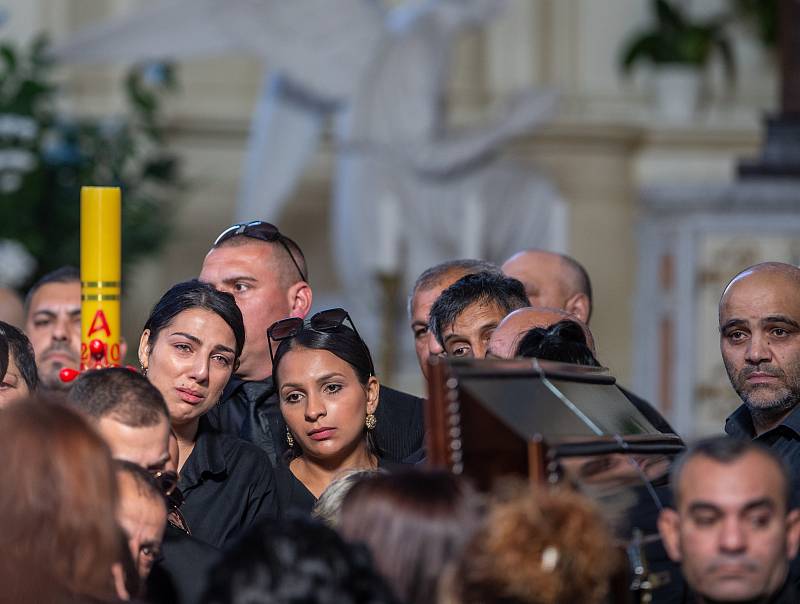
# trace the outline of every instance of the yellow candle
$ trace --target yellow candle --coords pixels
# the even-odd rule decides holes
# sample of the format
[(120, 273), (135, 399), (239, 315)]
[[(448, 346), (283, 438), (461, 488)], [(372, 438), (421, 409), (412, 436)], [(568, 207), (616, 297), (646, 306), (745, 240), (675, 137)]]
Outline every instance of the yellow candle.
[[(119, 188), (105, 187), (81, 187), (81, 308), (82, 324), (81, 369), (118, 364), (122, 362), (120, 349), (121, 245), (121, 196)], [(95, 339), (104, 343), (102, 355), (93, 356), (89, 346)]]

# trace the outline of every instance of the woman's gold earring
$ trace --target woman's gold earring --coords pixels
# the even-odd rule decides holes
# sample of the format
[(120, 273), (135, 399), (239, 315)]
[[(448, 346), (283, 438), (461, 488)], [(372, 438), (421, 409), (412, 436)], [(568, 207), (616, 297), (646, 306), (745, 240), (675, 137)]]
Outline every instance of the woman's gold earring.
[(294, 440), (292, 435), (288, 427), (287, 426), (286, 436), (286, 440), (289, 447), (289, 448), (293, 448), (294, 446)]
[(365, 425), (368, 430), (372, 430), (376, 428), (377, 422), (376, 416), (371, 413), (367, 413), (365, 420)]
[(141, 371), (142, 375), (147, 376), (147, 367), (144, 366), (143, 363), (140, 362)]

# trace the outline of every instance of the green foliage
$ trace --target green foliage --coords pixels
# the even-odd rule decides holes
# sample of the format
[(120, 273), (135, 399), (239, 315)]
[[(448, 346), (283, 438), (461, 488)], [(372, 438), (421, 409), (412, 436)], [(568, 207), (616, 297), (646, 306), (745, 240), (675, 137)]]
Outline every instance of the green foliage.
[(724, 63), (729, 77), (733, 79), (735, 72), (735, 61), (730, 41), (725, 32), (726, 17), (720, 17), (700, 22), (694, 22), (679, 7), (668, 0), (653, 0), (653, 8), (657, 19), (652, 27), (631, 37), (624, 46), (620, 61), (623, 72), (628, 73), (639, 62), (648, 62), (658, 65), (670, 64), (692, 66), (700, 69), (706, 65), (715, 51), (719, 54)]
[(175, 73), (170, 65), (137, 66), (128, 73), (125, 84), (129, 107), (124, 117), (99, 119), (75, 119), (57, 113), (54, 104), (58, 91), (51, 81), (52, 62), (47, 53), (47, 40), (44, 36), (36, 38), (23, 52), (10, 44), (0, 44), (0, 239), (17, 239), (36, 258), (38, 265), (29, 282), (47, 272), (64, 264), (78, 265), (80, 252), (80, 187), (85, 185), (122, 187), (123, 268), (160, 250), (168, 235), (174, 210), (172, 198), (179, 181), (177, 159), (166, 150), (159, 116), (163, 95), (176, 88)]
[(775, 51), (778, 45), (779, 27), (779, 12), (778, 8), (779, 0), (733, 0), (736, 15), (754, 30), (758, 39), (768, 51)]

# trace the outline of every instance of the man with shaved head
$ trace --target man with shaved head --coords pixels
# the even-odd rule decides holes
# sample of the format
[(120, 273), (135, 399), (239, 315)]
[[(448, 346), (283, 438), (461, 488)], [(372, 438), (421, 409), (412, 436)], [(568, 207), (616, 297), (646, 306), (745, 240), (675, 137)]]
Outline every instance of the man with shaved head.
[(588, 327), (581, 321), (577, 320), (575, 316), (562, 309), (533, 307), (526, 307), (514, 311), (507, 315), (498, 325), (490, 337), (486, 356), (490, 358), (509, 359), (515, 357), (519, 341), (528, 330), (539, 327), (548, 327), (563, 320), (573, 320), (583, 328), (587, 346), (595, 353), (594, 339)]
[[(507, 315), (498, 325), (490, 337), (487, 349), (487, 358), (510, 359), (518, 355), (519, 344), (522, 339), (531, 329), (540, 328), (548, 328), (566, 319), (579, 325), (583, 330), (586, 346), (592, 355), (596, 355), (594, 338), (588, 326), (566, 311), (558, 309), (530, 307), (526, 307), (514, 311)], [(658, 430), (663, 433), (676, 433), (663, 416), (649, 403), (618, 384), (621, 391), (648, 420)]]
[[(797, 408), (800, 401), (800, 269), (789, 264), (769, 262), (749, 267), (734, 277), (725, 289), (719, 304), (720, 347), (723, 360), (732, 385), (743, 403), (726, 421), (725, 430), (730, 435), (754, 439), (771, 448), (788, 463), (795, 478), (800, 470), (800, 412)], [(794, 479), (795, 497), (800, 493), (800, 481)]]
[(518, 252), (503, 263), (502, 270), (506, 275), (517, 279), (523, 283), (531, 306), (561, 309), (573, 315), (585, 324), (589, 323), (592, 311), (592, 292), (590, 279), (584, 267), (574, 259), (566, 255), (542, 250), (531, 249)]

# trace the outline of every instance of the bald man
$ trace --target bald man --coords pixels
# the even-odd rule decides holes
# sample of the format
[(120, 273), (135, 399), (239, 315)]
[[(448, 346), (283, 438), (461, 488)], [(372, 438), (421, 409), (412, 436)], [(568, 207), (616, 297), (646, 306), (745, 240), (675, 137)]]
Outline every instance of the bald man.
[[(726, 421), (725, 430), (729, 435), (754, 439), (770, 447), (788, 462), (794, 478), (800, 474), (800, 412), (797, 408), (800, 401), (800, 269), (789, 264), (770, 262), (749, 267), (734, 277), (725, 289), (719, 304), (720, 349), (731, 384), (743, 403)], [(794, 479), (795, 502), (800, 502), (800, 480)]]
[(548, 327), (562, 320), (573, 320), (583, 328), (587, 345), (594, 355), (595, 351), (594, 340), (590, 330), (582, 321), (576, 320), (575, 316), (563, 310), (554, 308), (526, 307), (516, 310), (505, 317), (498, 325), (490, 337), (486, 356), (490, 358), (509, 359), (515, 357), (519, 342), (526, 332), (536, 327)]
[(573, 315), (584, 323), (588, 325), (592, 310), (592, 296), (591, 283), (585, 268), (570, 256), (542, 250), (525, 250), (517, 253), (504, 262), (501, 268), (505, 274), (519, 280), (524, 284), (531, 306), (561, 309)]
[[(588, 326), (580, 321), (573, 315), (564, 310), (549, 308), (526, 307), (516, 310), (507, 315), (498, 325), (491, 336), (487, 348), (487, 358), (510, 359), (516, 357), (519, 342), (530, 329), (537, 328), (546, 328), (564, 320), (570, 320), (580, 325), (584, 332), (586, 344), (592, 355), (596, 355), (594, 338)], [(658, 431), (671, 434), (676, 432), (661, 414), (648, 402), (618, 384), (621, 391)]]

